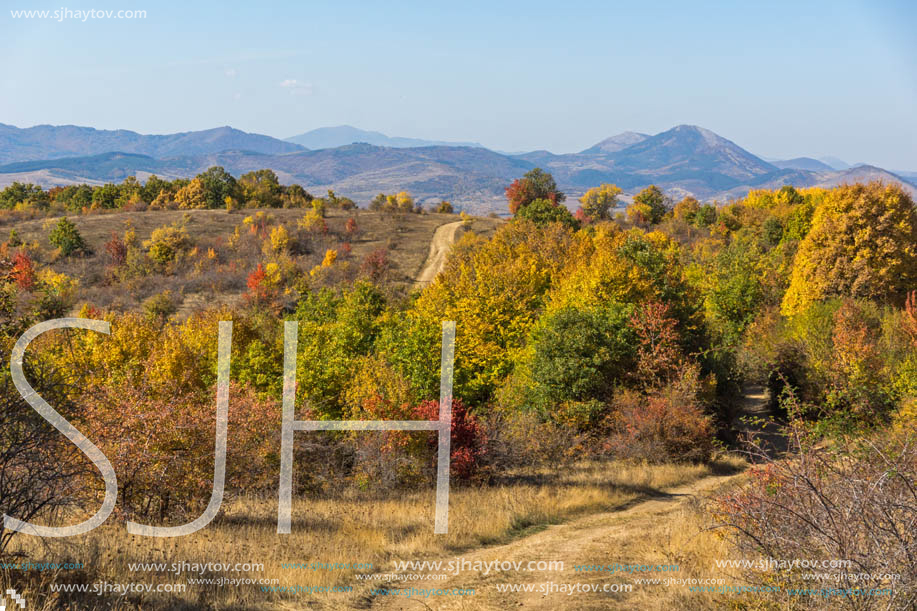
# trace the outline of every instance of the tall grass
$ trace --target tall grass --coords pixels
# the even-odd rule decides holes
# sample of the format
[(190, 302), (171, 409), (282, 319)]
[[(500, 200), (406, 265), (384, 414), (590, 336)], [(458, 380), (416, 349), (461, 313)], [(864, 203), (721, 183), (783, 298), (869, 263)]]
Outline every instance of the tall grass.
[(3, 579), (27, 590), (32, 608), (110, 609), (265, 608), (308, 603), (307, 594), (283, 595), (262, 592), (259, 585), (221, 586), (189, 585), (186, 593), (178, 595), (108, 597), (86, 596), (56, 601), (49, 593), (49, 583), (93, 583), (101, 581), (124, 583), (184, 583), (189, 576), (129, 571), (129, 563), (264, 563), (264, 571), (247, 573), (223, 572), (225, 578), (277, 579), (280, 585), (326, 586), (354, 585), (352, 594), (318, 594), (311, 597), (348, 608), (359, 603), (360, 590), (351, 570), (309, 570), (282, 568), (283, 563), (373, 563), (372, 573), (392, 571), (392, 560), (433, 559), (523, 536), (527, 531), (590, 513), (619, 509), (636, 500), (714, 474), (718, 465), (652, 465), (618, 462), (582, 462), (568, 467), (510, 472), (493, 484), (452, 489), (448, 535), (433, 535), (434, 498), (432, 488), (373, 495), (349, 488), (325, 497), (294, 500), (292, 535), (276, 534), (277, 498), (241, 497), (227, 500), (219, 517), (210, 526), (190, 536), (171, 539), (131, 536), (115, 519), (85, 536), (59, 540), (18, 539), (19, 551), (34, 562), (83, 562), (85, 570), (28, 576), (8, 572)]

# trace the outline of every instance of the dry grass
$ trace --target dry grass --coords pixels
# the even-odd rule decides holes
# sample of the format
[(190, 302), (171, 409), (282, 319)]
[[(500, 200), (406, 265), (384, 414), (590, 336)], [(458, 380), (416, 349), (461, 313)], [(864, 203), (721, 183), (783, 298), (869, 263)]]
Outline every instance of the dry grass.
[[(133, 289), (134, 297), (112, 295), (118, 292), (106, 283), (104, 246), (113, 234), (122, 235), (129, 222), (140, 241), (147, 240), (154, 229), (181, 221), (187, 215), (187, 231), (195, 245), (203, 248), (229, 238), (246, 217), (259, 212), (253, 208), (230, 212), (223, 210), (164, 210), (136, 212), (111, 212), (69, 215), (93, 253), (87, 257), (56, 260), (50, 265), (54, 270), (78, 278), (80, 282), (79, 300), (122, 309), (135, 309), (142, 299), (167, 289), (184, 298), (183, 311), (189, 311), (203, 303), (237, 304), (244, 289), (245, 275), (260, 261), (260, 255), (244, 262), (236, 277), (219, 282), (187, 273), (168, 275), (153, 274), (140, 280)], [(349, 240), (354, 261), (359, 262), (369, 253), (381, 247), (387, 248), (392, 270), (388, 281), (395, 286), (411, 287), (429, 254), (430, 243), (436, 228), (443, 224), (459, 220), (458, 215), (429, 213), (419, 214), (397, 214), (355, 210), (328, 209), (326, 221), (335, 237), (330, 235), (328, 247), (338, 248), (346, 220), (353, 216), (359, 228), (358, 234)], [(0, 228), (0, 242), (5, 242), (11, 229), (15, 228), (25, 243), (36, 243), (49, 253), (52, 249), (47, 240), (48, 226), (60, 217), (19, 221)], [(264, 209), (267, 214), (291, 231), (306, 213), (306, 209)], [(472, 230), (485, 236), (491, 235), (502, 221), (489, 218), (474, 218)], [(316, 255), (320, 261), (323, 251)]]
[[(33, 562), (81, 561), (87, 568), (81, 575), (65, 573), (53, 577), (58, 582), (183, 583), (187, 576), (129, 572), (128, 562), (264, 563), (264, 573), (226, 573), (222, 576), (278, 579), (280, 585), (355, 585), (355, 594), (281, 595), (262, 593), (257, 585), (233, 587), (190, 586), (183, 596), (157, 599), (128, 597), (115, 600), (93, 596), (72, 602), (70, 608), (295, 608), (311, 602), (346, 608), (361, 604), (352, 571), (318, 571), (281, 568), (281, 563), (334, 562), (372, 562), (375, 572), (391, 571), (391, 560), (431, 559), (519, 537), (545, 526), (590, 513), (618, 510), (644, 497), (712, 475), (716, 468), (702, 465), (646, 465), (615, 462), (585, 462), (562, 469), (513, 473), (499, 485), (453, 489), (450, 507), (450, 535), (433, 535), (433, 489), (395, 493), (379, 500), (351, 490), (334, 497), (297, 500), (293, 509), (293, 534), (276, 535), (277, 498), (238, 498), (224, 503), (222, 514), (212, 525), (188, 537), (160, 539), (131, 536), (114, 520), (86, 536), (41, 543), (24, 537), (18, 541)], [(46, 583), (34, 582), (27, 587), (35, 608), (51, 604)]]

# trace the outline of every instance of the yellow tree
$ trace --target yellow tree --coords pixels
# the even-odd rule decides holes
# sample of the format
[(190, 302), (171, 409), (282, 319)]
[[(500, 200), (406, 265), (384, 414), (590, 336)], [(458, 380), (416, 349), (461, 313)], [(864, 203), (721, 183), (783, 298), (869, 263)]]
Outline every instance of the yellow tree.
[(457, 321), (456, 364), (456, 395), (470, 400), (485, 400), (509, 371), (514, 352), (522, 349), (528, 329), (537, 318), (552, 280), (568, 256), (573, 243), (573, 232), (556, 223), (541, 229), (526, 221), (519, 221), (501, 227), (490, 241), (468, 233), (458, 242), (443, 271), (418, 299), (409, 314), (416, 323), (429, 328), (438, 328), (442, 320)]
[(782, 310), (785, 315), (797, 314), (813, 303), (835, 295), (874, 299), (903, 299), (906, 291), (917, 284), (917, 213), (912, 199), (899, 185), (871, 182), (867, 184), (844, 185), (828, 192), (822, 204), (816, 208), (810, 230), (801, 244), (795, 258), (789, 287), (783, 299)]
[(617, 205), (618, 201), (617, 197), (622, 193), (622, 189), (613, 184), (604, 183), (601, 185), (588, 190), (580, 199), (581, 207), (585, 215), (594, 221), (610, 219), (610, 211)]
[(197, 178), (193, 178), (186, 186), (182, 188), (176, 193), (175, 200), (180, 208), (187, 209), (199, 209), (207, 207), (207, 202), (205, 190), (202, 181)]

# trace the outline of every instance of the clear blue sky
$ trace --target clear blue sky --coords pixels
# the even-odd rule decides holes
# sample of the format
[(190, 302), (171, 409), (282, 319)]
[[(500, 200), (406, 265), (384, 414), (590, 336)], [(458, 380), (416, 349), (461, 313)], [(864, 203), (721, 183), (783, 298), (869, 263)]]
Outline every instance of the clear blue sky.
[[(607, 136), (626, 130), (656, 133), (681, 122), (704, 126), (765, 157), (836, 155), (848, 161), (875, 163), (891, 169), (917, 170), (917, 9), (913, 3), (839, 0), (811, 2), (589, 2), (579, 1), (351, 2), (347, 1), (247, 2), (120, 0), (60, 0), (56, 3), (0, 0), (0, 121), (22, 127), (43, 123), (131, 129), (145, 133), (167, 133), (226, 125), (283, 138), (323, 126), (346, 124), (396, 135), (448, 140), (473, 140), (495, 149), (515, 151), (545, 148), (559, 153), (580, 150)], [(61, 9), (145, 9), (146, 20), (13, 20), (10, 9)]]

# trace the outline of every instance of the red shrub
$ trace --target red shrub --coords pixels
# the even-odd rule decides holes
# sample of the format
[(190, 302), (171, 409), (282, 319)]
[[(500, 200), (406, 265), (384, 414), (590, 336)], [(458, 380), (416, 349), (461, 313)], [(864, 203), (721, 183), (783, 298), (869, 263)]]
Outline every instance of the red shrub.
[(665, 304), (655, 302), (639, 305), (631, 316), (630, 325), (636, 332), (639, 342), (637, 367), (634, 375), (639, 383), (646, 387), (659, 387), (677, 378), (683, 366), (683, 357), (679, 342), (680, 338), (677, 329), (677, 321), (669, 315), (669, 307)]
[(369, 253), (364, 259), (361, 265), (361, 274), (367, 277), (374, 282), (379, 282), (385, 275), (391, 266), (388, 256), (388, 251), (385, 247), (380, 247)]
[(12, 268), (9, 274), (10, 279), (13, 280), (19, 289), (25, 291), (29, 290), (35, 285), (36, 277), (33, 263), (27, 254), (23, 252), (18, 252), (14, 257), (12, 261)]
[(105, 245), (105, 250), (110, 258), (113, 265), (118, 266), (122, 265), (125, 262), (127, 253), (127, 247), (123, 240), (113, 233), (109, 241)]
[(709, 418), (691, 395), (675, 387), (670, 387), (653, 395), (644, 396), (634, 391), (625, 391), (615, 401), (615, 410), (609, 419), (611, 433), (604, 449), (617, 457), (639, 459), (654, 463), (673, 462), (704, 462), (710, 459), (713, 448), (713, 427)]
[[(466, 480), (475, 474), (483, 455), (484, 441), (483, 430), (475, 416), (471, 414), (460, 400), (452, 399), (451, 451), (451, 476), (461, 480)], [(419, 420), (435, 420), (439, 419), (440, 404), (435, 400), (425, 400), (414, 408), (414, 417)], [(435, 457), (438, 441), (438, 435), (430, 435), (429, 446)]]
[(248, 301), (259, 304), (269, 304), (275, 301), (277, 297), (277, 290), (269, 284), (266, 273), (261, 263), (259, 263), (256, 269), (250, 273), (247, 280), (248, 293), (245, 295)]

